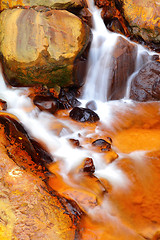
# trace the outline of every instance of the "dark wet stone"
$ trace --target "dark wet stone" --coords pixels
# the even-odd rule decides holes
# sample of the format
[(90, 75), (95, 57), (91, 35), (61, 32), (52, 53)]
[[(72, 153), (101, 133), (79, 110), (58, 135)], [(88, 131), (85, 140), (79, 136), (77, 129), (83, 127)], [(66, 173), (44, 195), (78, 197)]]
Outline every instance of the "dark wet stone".
[(7, 102), (1, 99), (0, 100), (0, 110), (4, 110), (4, 112), (7, 108)]
[(98, 121), (99, 121), (99, 116), (93, 111), (89, 109), (85, 108), (82, 108), (76, 107), (72, 109), (69, 115), (72, 119), (80, 122), (93, 122), (91, 123)]
[(45, 111), (49, 112), (53, 114), (58, 110), (59, 106), (58, 101), (54, 98), (51, 96), (35, 96), (33, 100), (34, 103), (41, 111)]
[(159, 55), (158, 54), (154, 54), (151, 58), (151, 60), (155, 61), (154, 60), (156, 61), (159, 60)]
[(92, 110), (97, 110), (97, 106), (95, 101), (92, 100), (92, 101), (87, 102), (86, 107), (87, 108), (91, 109)]
[(75, 91), (70, 90), (66, 91), (68, 90), (65, 91), (63, 88), (60, 93), (58, 103), (59, 101), (59, 108), (62, 109), (67, 109), (79, 106), (81, 103), (76, 99), (75, 95), (76, 95)]
[(76, 147), (80, 147), (80, 143), (79, 140), (75, 139), (69, 139), (70, 143), (74, 146)]
[(104, 148), (101, 148), (102, 153), (103, 152), (110, 151), (111, 149), (111, 144), (109, 143), (108, 142)]
[(102, 139), (98, 139), (93, 142), (92, 143), (93, 146), (103, 147), (107, 145), (108, 142), (106, 140)]
[(151, 61), (153, 62), (148, 62), (148, 63), (144, 65), (132, 81), (131, 86), (130, 94), (130, 98), (137, 101), (144, 101), (142, 102), (154, 100), (155, 101), (160, 100), (160, 62), (156, 61)]
[(83, 171), (83, 172), (92, 173), (92, 175), (95, 171), (95, 167), (93, 161), (93, 159), (91, 158), (86, 158), (84, 162)]
[(44, 163), (44, 164), (48, 164), (53, 162), (53, 158), (41, 145), (41, 144), (36, 141), (32, 139), (30, 140), (34, 148), (37, 153), (37, 157), (41, 159), (41, 164)]

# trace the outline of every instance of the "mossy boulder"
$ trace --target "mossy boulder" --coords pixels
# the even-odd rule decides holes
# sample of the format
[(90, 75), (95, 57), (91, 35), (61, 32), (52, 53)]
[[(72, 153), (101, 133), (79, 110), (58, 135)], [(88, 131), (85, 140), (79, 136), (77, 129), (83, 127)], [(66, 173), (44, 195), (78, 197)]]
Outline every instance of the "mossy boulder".
[(32, 86), (36, 84), (43, 84), (53, 88), (56, 85), (65, 87), (72, 85), (76, 82), (76, 69), (78, 68), (73, 66), (75, 61), (77, 65), (77, 60), (85, 50), (90, 40), (90, 29), (83, 21), (73, 14), (65, 10), (55, 10), (37, 11), (31, 8), (32, 9), (7, 9), (0, 13), (0, 52), (2, 60), (2, 64), (5, 76), (9, 83), (14, 86)]

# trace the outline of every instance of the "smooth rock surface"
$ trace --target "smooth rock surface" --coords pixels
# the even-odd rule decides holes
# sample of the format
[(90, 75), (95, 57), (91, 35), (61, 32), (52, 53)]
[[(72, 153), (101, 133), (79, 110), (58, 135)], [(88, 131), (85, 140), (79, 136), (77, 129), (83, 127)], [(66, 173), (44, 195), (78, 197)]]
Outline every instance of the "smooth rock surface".
[(148, 62), (147, 64), (143, 66), (134, 79), (132, 80), (130, 94), (130, 98), (137, 101), (155, 101), (160, 100), (160, 62), (156, 61), (151, 61), (153, 62)]
[(0, 190), (1, 188), (0, 195), (0, 239), (7, 240), (30, 240), (28, 239), (37, 240), (49, 240), (78, 239), (78, 236), (76, 232), (76, 225), (82, 212), (77, 209), (78, 211), (76, 214), (76, 204), (73, 212), (72, 202), (70, 202), (55, 192), (51, 195), (47, 186), (44, 182), (45, 178), (41, 165), (36, 164), (33, 160), (37, 154), (22, 127), (15, 119), (1, 113), (0, 118)]
[(74, 107), (71, 111), (69, 115), (73, 120), (81, 122), (91, 122), (91, 123), (99, 121), (99, 117), (95, 112), (91, 110), (86, 108)]
[(110, 74), (109, 80), (108, 93), (108, 100), (111, 100), (120, 99), (124, 97), (126, 89), (128, 77), (133, 73), (135, 69), (135, 65), (137, 50), (137, 46), (121, 37), (119, 37), (117, 41), (116, 45), (113, 51), (113, 56), (111, 60), (111, 64), (112, 70)]
[(2, 56), (2, 63), (4, 71), (4, 74), (9, 83), (14, 86), (31, 86), (37, 84), (47, 85), (49, 87), (54, 87), (55, 85), (62, 86), (68, 86), (73, 84), (76, 80), (76, 73), (74, 70), (74, 61), (77, 61), (79, 57), (83, 52), (87, 46), (90, 40), (90, 28), (75, 15), (65, 10), (54, 10), (43, 12), (38, 12), (33, 9), (9, 9), (3, 11), (0, 15), (0, 23), (1, 27), (0, 32), (0, 52)]

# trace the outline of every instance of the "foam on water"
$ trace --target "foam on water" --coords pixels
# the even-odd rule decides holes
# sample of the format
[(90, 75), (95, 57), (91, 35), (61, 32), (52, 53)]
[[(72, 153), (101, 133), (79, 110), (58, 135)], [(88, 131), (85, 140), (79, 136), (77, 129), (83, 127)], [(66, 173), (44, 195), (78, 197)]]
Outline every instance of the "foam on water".
[[(74, 138), (79, 139), (79, 134), (88, 137), (85, 128), (81, 129), (78, 126), (71, 124), (69, 119), (63, 120), (57, 118), (49, 113), (41, 112), (35, 107), (30, 99), (26, 96), (27, 88), (19, 88), (7, 87), (4, 81), (1, 72), (0, 75), (0, 98), (7, 101), (8, 107), (7, 111), (17, 116), (28, 131), (30, 135), (46, 145), (47, 149), (51, 153), (55, 160), (63, 160), (65, 168), (62, 170), (64, 175), (66, 174), (80, 164), (87, 157), (92, 157), (96, 168), (96, 175), (99, 177), (103, 177), (107, 179), (115, 186), (127, 186), (127, 178), (123, 172), (117, 167), (116, 163), (112, 163), (108, 165), (104, 162), (100, 154), (92, 152), (87, 145), (82, 149), (76, 149), (72, 147), (68, 140), (70, 138)], [(97, 108), (97, 112), (101, 120), (101, 122), (111, 129), (113, 127), (112, 124), (115, 120), (114, 113), (118, 108), (118, 111), (124, 111), (132, 106), (132, 101), (126, 99), (119, 101), (106, 102), (107, 98), (107, 79), (109, 79), (109, 75), (110, 69), (109, 65), (113, 49), (119, 35), (111, 32), (107, 30), (100, 16), (100, 10), (95, 8), (92, 0), (90, 6), (93, 16), (94, 25), (93, 34), (93, 39), (89, 56), (89, 60), (88, 71), (85, 84), (82, 105), (83, 107), (88, 100), (96, 100)], [(144, 55), (144, 48), (139, 47), (139, 51), (140, 55), (137, 55), (137, 65), (136, 69), (138, 70), (144, 63), (142, 55)], [(59, 135), (52, 131), (51, 125), (58, 122), (65, 126)], [(98, 134), (99, 131), (98, 126), (93, 134)]]
[[(89, 137), (86, 132), (85, 128), (81, 129), (77, 126), (70, 123), (69, 119), (66, 120), (58, 119), (49, 113), (41, 112), (33, 106), (32, 101), (26, 95), (27, 88), (8, 88), (5, 83), (3, 79), (2, 75), (0, 75), (0, 98), (7, 101), (8, 105), (7, 112), (15, 115), (25, 127), (32, 137), (43, 143), (47, 148), (54, 158), (56, 160), (61, 160), (64, 162), (63, 175), (67, 175), (67, 173), (79, 165), (87, 157), (92, 157), (96, 168), (96, 174), (98, 177), (102, 176), (109, 180), (114, 184), (124, 185), (124, 181), (126, 180), (121, 171), (117, 168), (115, 164), (111, 164), (110, 166), (106, 166), (100, 154), (92, 152), (87, 145), (81, 149), (77, 149), (72, 147), (72, 146), (67, 139), (72, 138), (79, 139), (79, 133), (83, 136)], [(109, 126), (112, 121), (110, 112), (111, 106), (106, 103), (102, 103), (97, 101), (98, 110), (97, 112), (104, 121), (108, 121), (107, 122)], [(57, 122), (57, 121), (65, 125), (70, 131), (66, 132), (60, 136), (54, 133), (50, 128), (51, 125)], [(105, 115), (103, 110), (105, 106), (107, 110)], [(96, 129), (96, 130), (98, 134), (99, 129)], [(83, 104), (86, 102), (84, 100)], [(93, 136), (95, 133), (93, 131)]]

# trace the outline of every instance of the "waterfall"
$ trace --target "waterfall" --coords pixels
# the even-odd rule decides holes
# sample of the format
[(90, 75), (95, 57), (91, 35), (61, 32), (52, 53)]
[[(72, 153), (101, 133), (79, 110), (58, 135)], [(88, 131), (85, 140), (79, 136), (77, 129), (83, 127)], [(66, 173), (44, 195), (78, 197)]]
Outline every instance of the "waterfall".
[(96, 6), (91, 5), (90, 8), (93, 15), (93, 27), (92, 31), (93, 35), (93, 38), (90, 51), (88, 63), (88, 70), (86, 78), (85, 85), (83, 91), (82, 99), (91, 100), (99, 100), (103, 102), (107, 101), (107, 91), (108, 93), (107, 85), (110, 73), (110, 67), (111, 69), (110, 63), (112, 52), (114, 48), (117, 38), (118, 35), (109, 31), (105, 26), (104, 22), (100, 16), (100, 10), (95, 7)]
[[(130, 88), (132, 79), (137, 74), (140, 69), (150, 58), (144, 56), (149, 56), (155, 54), (155, 53), (146, 49), (140, 45), (132, 42), (124, 36), (109, 31), (106, 27), (101, 17), (101, 10), (94, 5), (92, 1), (90, 1), (89, 4), (91, 12), (93, 16), (93, 28), (92, 30), (93, 38), (89, 55), (88, 64), (88, 70), (86, 76), (85, 83), (82, 94), (82, 98), (88, 101), (93, 100), (98, 100), (102, 102), (106, 102), (109, 98), (108, 93), (110, 89), (112, 78), (111, 73), (114, 69), (112, 55), (113, 51), (114, 51), (117, 40), (120, 37), (126, 40), (131, 44), (137, 46), (137, 56), (135, 60), (135, 71), (130, 75), (126, 84), (126, 90), (124, 96), (125, 100), (129, 98)], [(126, 60), (124, 55), (123, 60), (122, 59), (124, 65)]]

